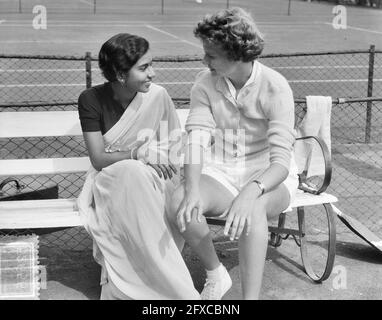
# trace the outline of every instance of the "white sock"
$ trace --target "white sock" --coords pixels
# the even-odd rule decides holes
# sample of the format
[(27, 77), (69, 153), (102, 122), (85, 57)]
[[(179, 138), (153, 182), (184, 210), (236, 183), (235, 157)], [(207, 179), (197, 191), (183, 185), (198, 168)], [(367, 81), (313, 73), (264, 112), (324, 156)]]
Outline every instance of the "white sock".
[(222, 264), (221, 262), (218, 267), (212, 270), (206, 270), (207, 276), (207, 278), (211, 279), (216, 278), (220, 278), (220, 277), (223, 273), (225, 268)]

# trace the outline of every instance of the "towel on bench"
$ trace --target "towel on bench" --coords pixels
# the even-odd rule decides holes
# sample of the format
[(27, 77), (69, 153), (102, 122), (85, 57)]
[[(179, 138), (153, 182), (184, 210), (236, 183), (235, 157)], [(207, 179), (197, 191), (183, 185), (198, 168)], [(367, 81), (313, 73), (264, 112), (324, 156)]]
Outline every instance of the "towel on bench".
[[(329, 96), (306, 96), (306, 106), (307, 108), (306, 113), (301, 123), (297, 129), (297, 137), (310, 136), (316, 136), (322, 139), (328, 147), (330, 154), (331, 150), (331, 134), (330, 127), (332, 103), (332, 98)], [(310, 152), (312, 153), (309, 166), (308, 176), (323, 175), (325, 171), (321, 150), (317, 147), (313, 147), (315, 143), (311, 140), (305, 140), (295, 144), (296, 161), (300, 173), (306, 166)]]

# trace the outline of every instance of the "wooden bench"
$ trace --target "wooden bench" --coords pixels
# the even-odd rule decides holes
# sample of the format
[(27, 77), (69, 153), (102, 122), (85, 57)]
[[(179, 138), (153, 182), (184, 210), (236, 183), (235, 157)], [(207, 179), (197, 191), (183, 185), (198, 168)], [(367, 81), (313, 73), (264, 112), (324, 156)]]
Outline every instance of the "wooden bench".
[[(335, 216), (330, 204), (337, 201), (337, 197), (323, 192), (330, 182), (331, 172), (330, 162), (327, 158), (326, 169), (326, 174), (323, 185), (319, 190), (306, 186), (305, 191), (300, 190), (296, 198), (288, 209), (280, 215), (278, 227), (268, 227), (271, 233), (270, 244), (276, 247), (280, 245), (283, 240), (291, 234), (301, 248), (303, 264), (308, 275), (316, 282), (320, 282), (328, 278), (332, 270), (334, 261), (336, 236), (335, 225)], [(33, 200), (0, 202), (0, 229), (43, 228), (52, 228), (81, 226), (81, 222), (76, 205), (76, 198), (71, 199)], [(82, 134), (77, 111), (44, 111), (22, 112), (8, 112), (2, 111), (0, 115), (0, 139), (21, 138), (82, 136)], [(0, 159), (0, 178), (29, 175), (52, 175), (61, 174), (84, 173), (89, 169), (90, 162), (88, 157), (70, 157), (66, 158), (20, 159)], [(327, 235), (327, 254), (324, 270), (316, 272), (309, 259), (306, 232), (304, 208), (316, 205), (323, 205), (326, 212), (326, 219), (329, 231)], [(286, 213), (292, 211), (293, 208), (297, 208), (298, 222), (298, 229), (289, 229), (284, 227)], [(189, 109), (179, 109), (177, 110), (183, 129)], [(224, 225), (224, 221), (217, 219), (208, 219), (209, 223)], [(325, 149), (325, 145), (321, 146)]]

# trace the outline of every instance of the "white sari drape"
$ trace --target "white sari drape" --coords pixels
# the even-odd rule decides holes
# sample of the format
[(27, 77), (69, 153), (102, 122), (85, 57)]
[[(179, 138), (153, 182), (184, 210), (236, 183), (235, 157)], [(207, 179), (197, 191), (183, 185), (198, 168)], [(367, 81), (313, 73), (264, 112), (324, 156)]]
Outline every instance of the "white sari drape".
[(114, 163), (98, 172), (94, 168), (90, 169), (78, 200), (78, 207), (86, 229), (93, 238), (95, 260), (102, 265), (101, 285), (109, 281), (121, 292), (115, 292), (114, 298), (122, 295), (132, 299), (200, 299), (199, 294), (194, 287), (190, 274), (180, 252), (184, 243), (179, 231), (171, 227), (166, 216), (172, 192), (179, 181), (179, 175), (169, 180), (160, 179), (154, 169), (144, 163), (152, 153), (160, 154), (162, 162), (168, 154), (168, 148), (172, 143), (164, 132), (163, 125), (168, 125), (168, 132), (179, 130), (180, 126), (173, 103), (165, 90), (153, 84), (148, 93), (138, 93), (121, 118), (104, 136), (106, 152), (114, 152), (138, 147), (138, 158), (142, 160), (125, 160)]

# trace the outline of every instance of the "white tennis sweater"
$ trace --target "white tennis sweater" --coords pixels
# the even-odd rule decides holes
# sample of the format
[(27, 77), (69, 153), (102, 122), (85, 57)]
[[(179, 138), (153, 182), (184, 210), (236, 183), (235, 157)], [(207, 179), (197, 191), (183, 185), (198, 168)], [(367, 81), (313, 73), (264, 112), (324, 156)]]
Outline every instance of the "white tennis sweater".
[(195, 132), (202, 132), (212, 135), (212, 142), (224, 149), (225, 156), (224, 161), (233, 162), (242, 160), (254, 164), (259, 168), (266, 168), (272, 163), (279, 163), (289, 170), (292, 150), (296, 135), (294, 127), (294, 101), (292, 91), (286, 79), (279, 73), (255, 60), (251, 77), (235, 98), (228, 79), (212, 74), (208, 69), (199, 73), (191, 90), (190, 112), (186, 124), (186, 130), (190, 136), (191, 131), (196, 136)]

